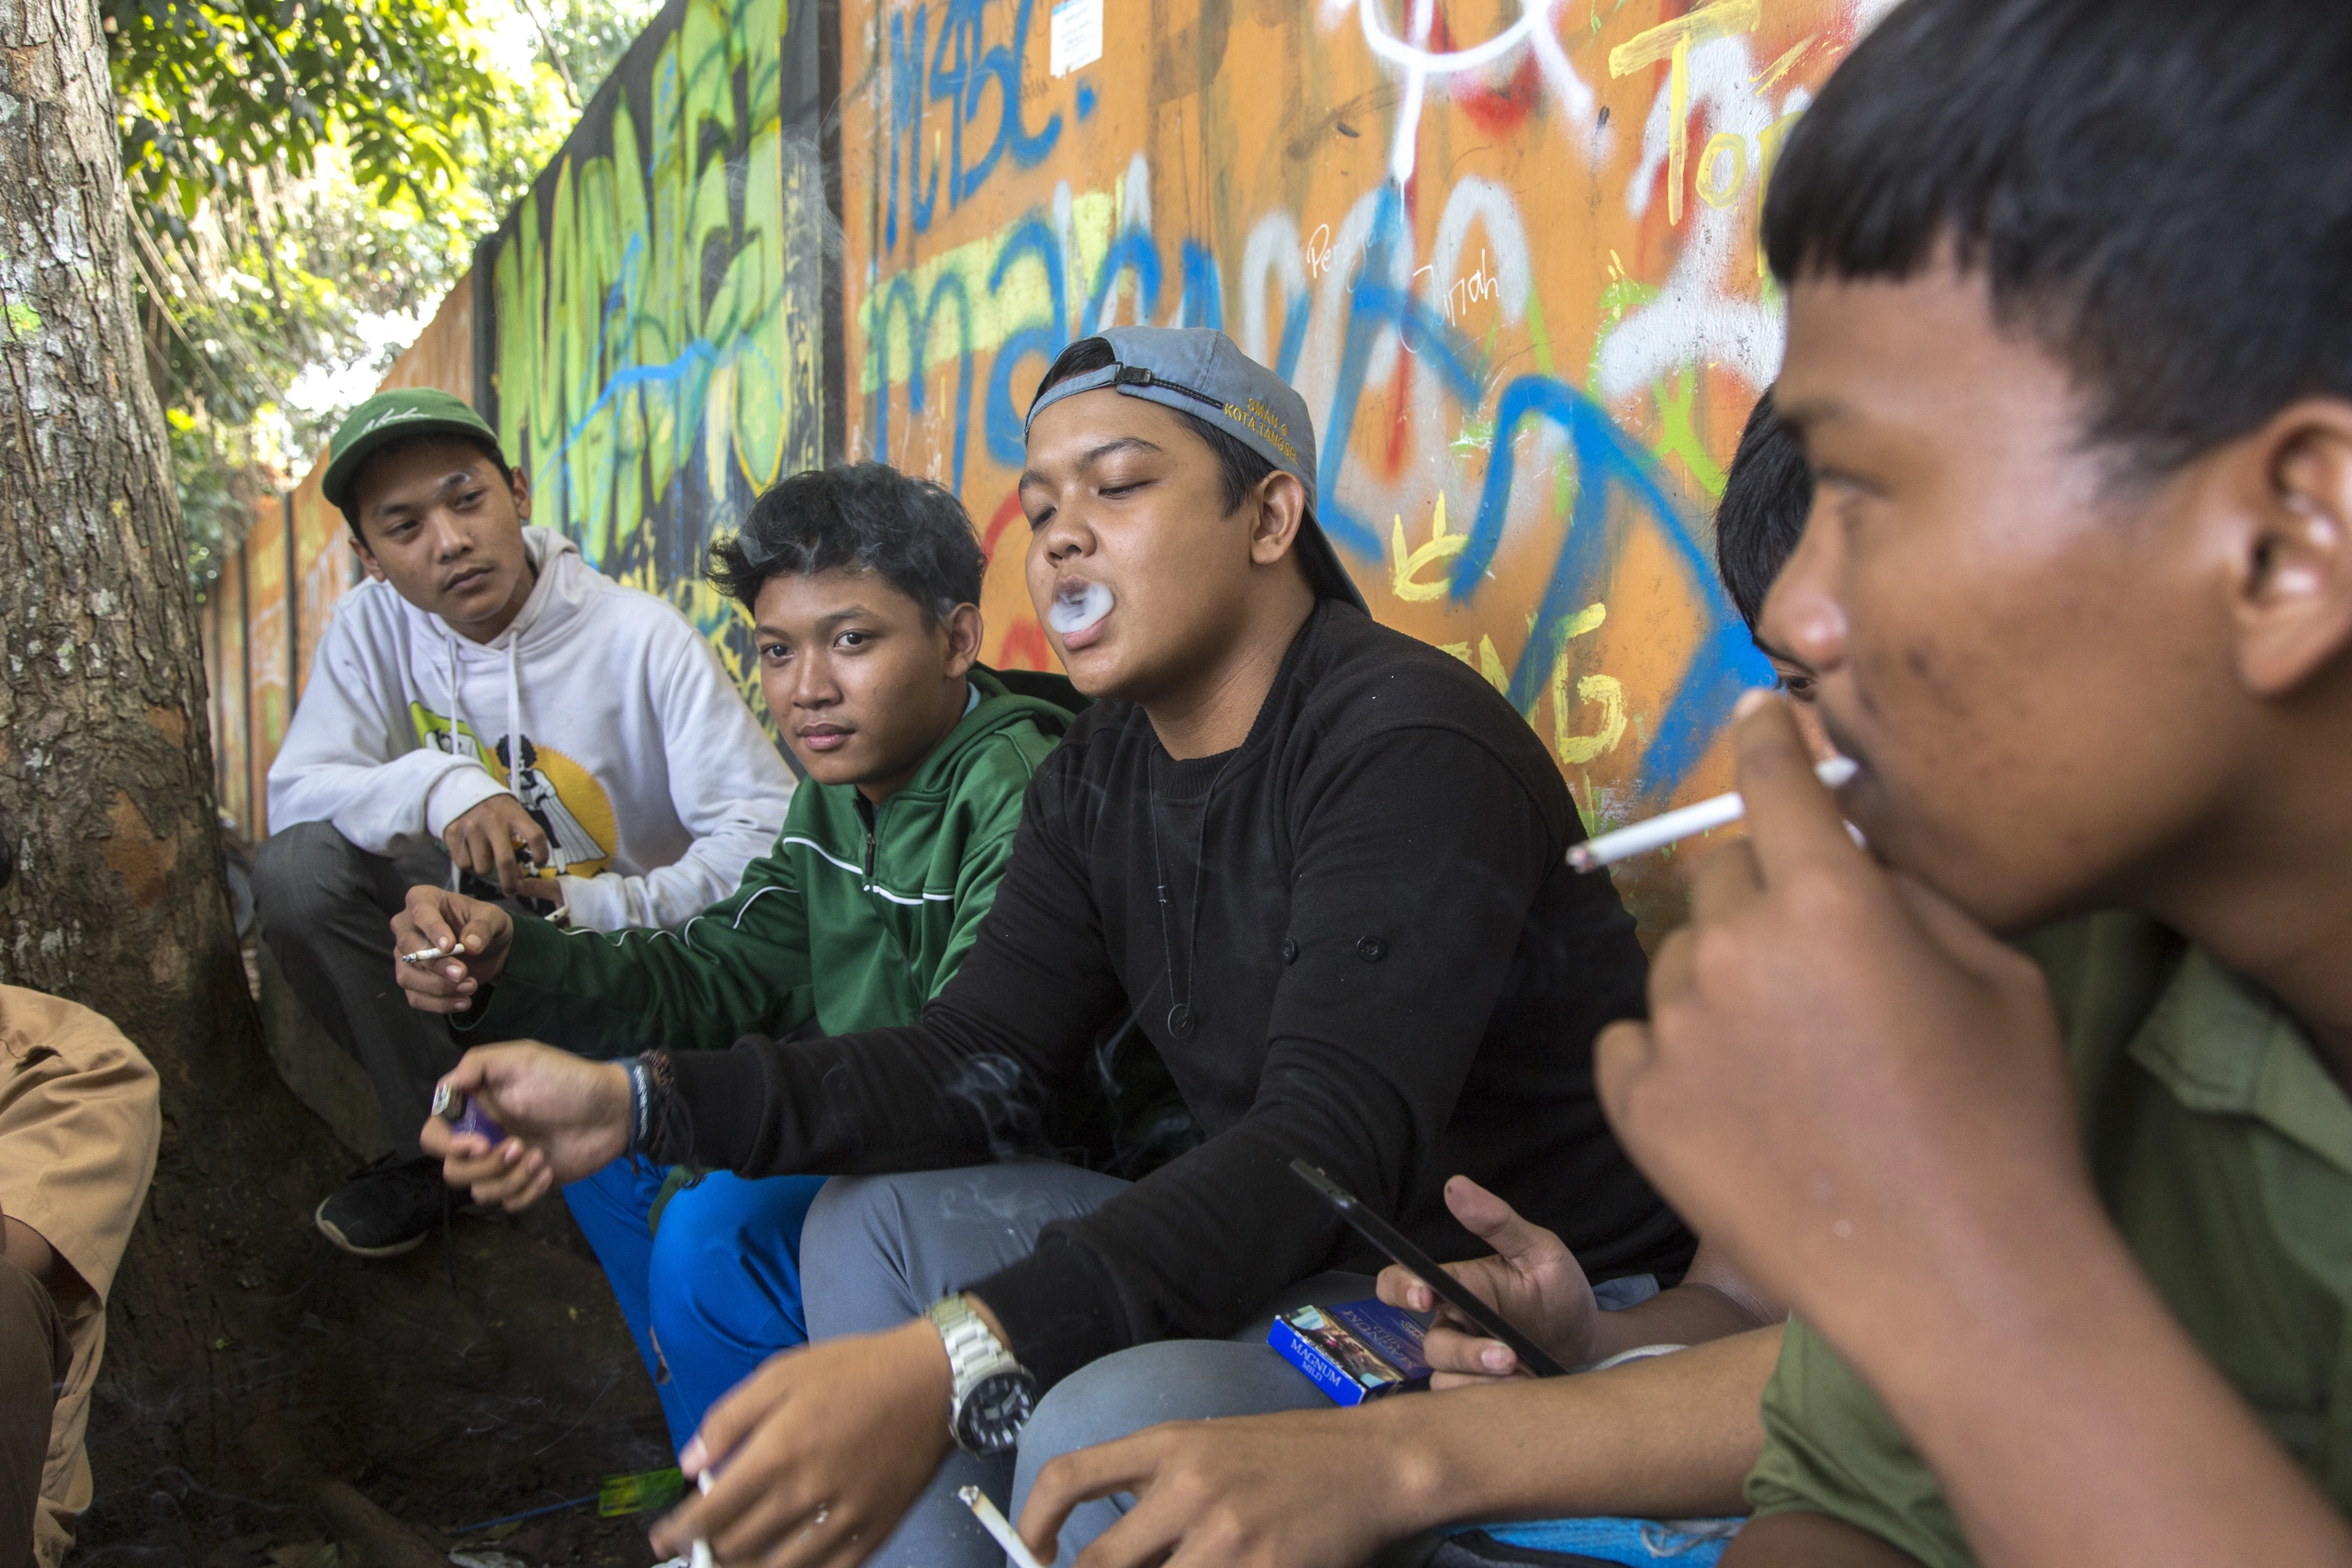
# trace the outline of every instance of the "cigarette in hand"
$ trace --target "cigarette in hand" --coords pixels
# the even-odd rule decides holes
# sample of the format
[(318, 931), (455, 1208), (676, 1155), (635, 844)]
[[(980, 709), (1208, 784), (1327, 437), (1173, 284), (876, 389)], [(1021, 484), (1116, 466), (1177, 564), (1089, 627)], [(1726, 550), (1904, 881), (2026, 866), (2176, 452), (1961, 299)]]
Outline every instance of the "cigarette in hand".
[[(691, 1568), (715, 1568), (715, 1559), (707, 1540), (697, 1536), (690, 1544)], [(713, 1487), (713, 1472), (707, 1467), (697, 1478), (697, 1485), (700, 1493), (707, 1496)]]
[[(1572, 848), (1566, 858), (1577, 871), (1588, 873), (1743, 818), (1746, 802), (1737, 792), (1730, 792), (1593, 839)], [(1818, 764), (1815, 771), (1822, 784), (1834, 792), (1853, 780), (1860, 765), (1847, 757), (1834, 757)]]
[(1007, 1554), (1015, 1568), (1047, 1568), (1036, 1559), (1012, 1527), (992, 1502), (978, 1486), (968, 1484), (959, 1489), (957, 1495), (970, 1509)]

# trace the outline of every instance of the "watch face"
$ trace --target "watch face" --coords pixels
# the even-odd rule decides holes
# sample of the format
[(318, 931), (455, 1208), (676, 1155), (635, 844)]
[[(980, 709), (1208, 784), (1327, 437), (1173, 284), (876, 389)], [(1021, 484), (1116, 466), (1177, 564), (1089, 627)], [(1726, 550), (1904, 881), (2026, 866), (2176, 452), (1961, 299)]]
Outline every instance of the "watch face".
[(967, 1450), (985, 1453), (1004, 1452), (1014, 1446), (1033, 1410), (1035, 1393), (1034, 1382), (1024, 1371), (1010, 1370), (990, 1374), (975, 1384), (959, 1403), (956, 1414), (956, 1437)]

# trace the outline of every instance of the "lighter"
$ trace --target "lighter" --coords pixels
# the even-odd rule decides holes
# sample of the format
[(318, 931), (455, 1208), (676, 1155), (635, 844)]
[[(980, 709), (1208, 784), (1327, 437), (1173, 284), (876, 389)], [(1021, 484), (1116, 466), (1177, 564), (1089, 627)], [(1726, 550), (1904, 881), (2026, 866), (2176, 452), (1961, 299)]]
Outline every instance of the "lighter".
[(494, 1146), (507, 1136), (498, 1123), (463, 1092), (445, 1081), (436, 1085), (430, 1113), (451, 1123), (454, 1132), (479, 1134)]

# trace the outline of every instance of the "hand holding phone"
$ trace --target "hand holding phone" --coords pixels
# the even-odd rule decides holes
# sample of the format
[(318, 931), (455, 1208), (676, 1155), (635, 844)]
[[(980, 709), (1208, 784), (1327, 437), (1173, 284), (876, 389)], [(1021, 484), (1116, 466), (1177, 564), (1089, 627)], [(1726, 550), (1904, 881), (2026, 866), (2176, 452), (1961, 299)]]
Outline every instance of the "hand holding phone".
[(1509, 1347), (1523, 1366), (1539, 1377), (1565, 1375), (1569, 1370), (1464, 1286), (1385, 1219), (1364, 1204), (1317, 1168), (1300, 1158), (1291, 1161), (1291, 1170), (1326, 1199), (1360, 1235), (1419, 1280), (1487, 1335)]

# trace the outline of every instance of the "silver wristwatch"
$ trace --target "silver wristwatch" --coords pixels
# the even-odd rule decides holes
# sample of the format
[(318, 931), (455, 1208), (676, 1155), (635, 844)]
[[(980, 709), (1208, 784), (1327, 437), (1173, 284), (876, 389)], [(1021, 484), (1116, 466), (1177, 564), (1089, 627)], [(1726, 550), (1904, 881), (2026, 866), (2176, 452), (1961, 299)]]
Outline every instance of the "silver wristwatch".
[(956, 1294), (933, 1303), (926, 1314), (943, 1338), (951, 1368), (950, 1428), (956, 1441), (965, 1451), (980, 1455), (1000, 1454), (1012, 1450), (1034, 1408), (1037, 1392), (1035, 1379), (1000, 1341), (962, 1294)]

